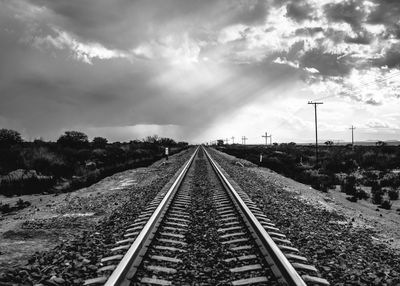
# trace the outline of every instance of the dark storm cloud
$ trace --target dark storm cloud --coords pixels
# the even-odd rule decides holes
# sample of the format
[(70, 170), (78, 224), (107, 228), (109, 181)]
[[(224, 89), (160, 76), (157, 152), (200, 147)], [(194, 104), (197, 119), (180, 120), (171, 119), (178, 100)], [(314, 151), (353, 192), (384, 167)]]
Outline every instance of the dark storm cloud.
[(288, 4), (287, 4), (286, 8), (287, 12), (286, 15), (292, 19), (300, 23), (304, 21), (305, 20), (309, 20), (313, 19), (312, 15), (313, 15), (314, 10), (312, 6), (306, 1), (294, 1)]
[(398, 42), (397, 44), (393, 44), (388, 48), (384, 51), (384, 53), (383, 57), (379, 58), (373, 60), (373, 64), (380, 67), (382, 66), (386, 66), (390, 68), (400, 68), (400, 45)]
[(166, 31), (199, 33), (203, 29), (211, 29), (218, 30), (226, 26), (239, 23), (252, 25), (263, 23), (268, 13), (268, 7), (265, 0), (249, 0), (240, 2), (219, 0), (221, 1), (209, 0), (200, 1), (194, 0), (166, 0), (154, 2), (145, 0), (117, 0), (113, 1), (105, 0), (58, 1), (48, 0), (28, 0), (32, 4), (48, 9), (54, 15), (50, 17), (54, 24), (86, 41), (98, 42), (109, 48), (116, 49), (129, 49), (143, 41), (160, 36)]
[(313, 27), (311, 28), (307, 27), (305, 28), (300, 28), (295, 31), (295, 35), (298, 36), (313, 36), (318, 33), (321, 32), (322, 32), (325, 30), (321, 27)]
[(322, 76), (338, 76), (342, 77), (350, 73), (352, 67), (345, 56), (336, 54), (328, 53), (320, 49), (314, 49), (309, 51), (308, 51), (301, 57), (300, 62), (300, 67), (314, 68), (318, 70)]
[(360, 1), (351, 0), (347, 0), (339, 3), (332, 3), (324, 5), (324, 12), (328, 20), (334, 22), (344, 22), (350, 24), (354, 30), (360, 30), (363, 19), (365, 17), (365, 13), (361, 5)]
[(370, 44), (373, 39), (373, 35), (372, 34), (367, 32), (368, 31), (361, 31), (359, 32), (358, 32), (356, 37), (352, 37), (347, 35), (344, 40), (346, 43), (359, 44), (366, 45)]
[[(177, 76), (171, 77), (170, 82), (157, 83), (157, 79), (174, 74), (176, 68), (162, 60), (156, 61), (135, 59), (133, 63), (125, 59), (111, 58), (104, 61), (93, 57), (91, 65), (74, 58), (67, 48), (58, 49), (51, 45), (38, 47), (32, 46), (33, 42), (45, 36), (34, 30), (32, 36), (22, 40), (21, 37), (28, 28), (28, 24), (14, 18), (12, 13), (3, 9), (0, 21), (8, 22), (9, 30), (0, 30), (0, 49), (5, 52), (0, 54), (0, 58), (4, 64), (0, 66), (1, 79), (0, 84), (0, 116), (17, 124), (9, 127), (26, 130), (26, 134), (33, 137), (42, 136), (57, 138), (63, 129), (100, 127), (105, 126), (129, 126), (139, 124), (176, 124), (193, 133), (199, 130), (220, 116), (242, 107), (261, 95), (260, 90), (265, 89), (265, 83), (277, 86), (282, 85), (289, 78), (296, 77), (296, 72), (292, 68), (263, 61), (255, 65), (227, 63), (222, 68), (228, 72), (224, 79), (215, 84), (202, 85), (202, 88), (193, 88), (189, 91), (176, 89), (174, 86), (181, 83), (183, 78), (188, 79), (184, 70)], [(76, 14), (73, 10), (64, 7), (61, 11), (67, 16)], [(234, 19), (234, 21), (247, 21), (245, 16)]]
[(397, 0), (375, 0), (374, 3), (378, 6), (368, 15), (367, 22), (373, 24), (392, 24), (397, 23), (399, 18), (400, 12), (400, 2)]
[(294, 60), (299, 58), (299, 54), (304, 48), (304, 41), (299, 41), (295, 43), (290, 47), (290, 48), (286, 55), (286, 56), (288, 60)]

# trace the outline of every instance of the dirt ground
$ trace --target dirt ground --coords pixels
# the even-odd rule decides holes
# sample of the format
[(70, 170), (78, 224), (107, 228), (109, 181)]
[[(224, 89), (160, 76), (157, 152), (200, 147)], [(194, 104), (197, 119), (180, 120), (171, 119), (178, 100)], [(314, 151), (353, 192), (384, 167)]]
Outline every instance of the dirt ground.
[[(23, 264), (29, 257), (37, 251), (50, 250), (60, 242), (74, 239), (76, 234), (87, 229), (112, 213), (117, 206), (123, 204), (128, 197), (127, 194), (133, 186), (138, 187), (149, 185), (162, 172), (154, 172), (165, 167), (163, 159), (146, 168), (140, 168), (126, 171), (112, 175), (89, 187), (68, 193), (56, 194), (23, 196), (11, 198), (0, 196), (0, 202), (13, 206), (19, 198), (30, 202), (31, 206), (19, 211), (0, 216), (0, 270)], [(171, 155), (170, 164), (175, 159)]]
[(266, 168), (252, 167), (251, 170), (258, 175), (266, 178), (277, 186), (289, 191), (297, 194), (299, 199), (315, 206), (324, 208), (331, 211), (335, 211), (345, 216), (347, 220), (342, 222), (344, 224), (351, 224), (356, 227), (374, 230), (373, 239), (378, 242), (386, 244), (396, 251), (400, 252), (400, 212), (396, 210), (400, 207), (400, 200), (394, 201), (391, 210), (380, 209), (375, 205), (365, 200), (360, 200), (357, 202), (351, 202), (346, 199), (347, 195), (337, 190), (331, 190), (327, 193), (323, 193), (314, 189), (307, 185), (295, 181), (278, 174)]

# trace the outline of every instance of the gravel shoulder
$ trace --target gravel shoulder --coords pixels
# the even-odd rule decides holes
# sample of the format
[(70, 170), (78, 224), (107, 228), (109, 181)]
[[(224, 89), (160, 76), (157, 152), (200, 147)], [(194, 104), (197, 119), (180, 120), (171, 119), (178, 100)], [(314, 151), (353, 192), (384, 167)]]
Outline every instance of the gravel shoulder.
[(293, 243), (310, 262), (316, 265), (324, 277), (334, 285), (400, 285), (400, 216), (394, 211), (378, 210), (368, 202), (354, 203), (347, 201), (341, 192), (331, 191), (327, 194), (315, 190), (306, 185), (280, 175), (266, 168), (261, 168), (245, 160), (211, 149), (212, 154), (238, 186), (248, 193), (251, 197), (289, 238)]
[[(31, 206), (15, 213), (11, 213), (0, 218), (0, 281), (8, 281), (16, 283), (35, 281), (42, 281), (53, 278), (57, 280), (63, 285), (78, 285), (83, 281), (79, 277), (87, 276), (86, 272), (95, 275), (101, 255), (101, 250), (93, 250), (94, 253), (88, 253), (88, 249), (81, 246), (85, 244), (89, 246), (95, 239), (101, 246), (112, 244), (119, 234), (117, 230), (123, 223), (127, 223), (138, 214), (149, 201), (172, 179), (183, 164), (192, 154), (194, 149), (189, 149), (169, 157), (169, 161), (161, 160), (156, 162), (149, 167), (134, 169), (115, 174), (89, 187), (69, 193), (25, 196), (12, 198), (0, 198), (3, 203), (14, 204), (19, 198), (31, 202)], [(87, 264), (82, 271), (62, 277), (58, 274), (68, 272), (67, 270), (82, 264)], [(111, 221), (113, 217), (125, 211), (129, 206), (130, 212), (127, 216), (127, 222), (122, 218), (116, 222)], [(49, 268), (47, 264), (53, 264), (48, 273), (43, 273), (43, 268)], [(61, 254), (66, 251), (70, 252), (67, 258)], [(32, 275), (36, 270), (40, 275)], [(58, 259), (60, 263), (52, 263)]]

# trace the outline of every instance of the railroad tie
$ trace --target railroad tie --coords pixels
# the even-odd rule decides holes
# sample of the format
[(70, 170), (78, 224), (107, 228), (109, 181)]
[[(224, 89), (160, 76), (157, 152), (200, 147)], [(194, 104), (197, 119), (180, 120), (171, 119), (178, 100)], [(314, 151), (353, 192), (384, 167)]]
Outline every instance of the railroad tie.
[(101, 263), (105, 263), (111, 261), (117, 260), (121, 260), (123, 257), (123, 255), (119, 254), (117, 255), (115, 255), (107, 257), (101, 259)]
[(228, 263), (234, 261), (244, 261), (253, 259), (257, 259), (257, 256), (255, 255), (245, 255), (237, 257), (236, 257), (225, 259), (223, 260)]
[(262, 277), (254, 277), (242, 279), (234, 281), (231, 282), (232, 285), (235, 286), (249, 285), (259, 283), (268, 282), (268, 278), (264, 276), (260, 276)]
[(181, 263), (184, 262), (180, 259), (175, 258), (171, 257), (164, 256), (158, 255), (153, 255), (149, 257), (151, 258), (151, 259), (160, 261), (164, 261), (174, 263)]
[(161, 272), (169, 274), (173, 274), (177, 272), (177, 270), (173, 268), (166, 267), (153, 265), (147, 265), (149, 266), (145, 266), (145, 268), (151, 271), (157, 272)]
[(156, 285), (167, 286), (172, 285), (172, 282), (170, 281), (165, 280), (161, 279), (145, 277), (141, 279), (140, 282), (146, 284), (151, 284)]
[(155, 245), (154, 248), (160, 250), (174, 251), (179, 252), (188, 252), (184, 249), (182, 249), (180, 248), (167, 246)]
[(223, 235), (220, 236), (220, 238), (225, 239), (225, 238), (229, 238), (234, 237), (247, 235), (243, 232), (236, 232), (234, 233), (230, 233)]
[(233, 268), (232, 268), (229, 270), (233, 273), (236, 273), (250, 271), (262, 269), (262, 266), (259, 264), (254, 264), (250, 265), (247, 265), (239, 267)]

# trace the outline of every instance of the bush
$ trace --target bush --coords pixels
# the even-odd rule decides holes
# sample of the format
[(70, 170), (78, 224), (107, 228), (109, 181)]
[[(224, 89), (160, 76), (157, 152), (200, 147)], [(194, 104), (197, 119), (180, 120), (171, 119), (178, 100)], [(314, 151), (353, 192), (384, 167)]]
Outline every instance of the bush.
[(107, 146), (108, 140), (106, 138), (100, 137), (94, 137), (92, 142), (92, 146), (95, 148), (101, 149), (105, 148), (106, 144)]
[(358, 200), (356, 196), (352, 196), (350, 197), (346, 197), (347, 200), (351, 202), (357, 202), (357, 200)]
[(78, 149), (87, 147), (89, 145), (88, 136), (85, 134), (81, 132), (77, 131), (66, 131), (63, 136), (62, 134), (57, 141), (57, 145), (58, 144), (65, 147), (76, 148)]
[(368, 193), (362, 189), (357, 189), (355, 195), (358, 199), (368, 199), (370, 197)]
[(399, 198), (399, 190), (392, 189), (388, 191), (388, 195), (391, 201), (392, 200), (398, 200)]
[(382, 202), (383, 192), (381, 189), (380, 191), (376, 191), (372, 193), (372, 203), (375, 204), (381, 204)]
[(0, 129), (0, 148), (3, 147), (7, 148), (11, 146), (22, 142), (23, 141), (19, 132), (9, 129)]
[(355, 187), (356, 183), (356, 178), (353, 176), (349, 176), (345, 179), (344, 183), (341, 184), (341, 192), (343, 192), (347, 194), (348, 195), (355, 196), (357, 191)]
[(389, 210), (390, 208), (391, 210), (392, 202), (391, 204), (390, 200), (386, 200), (382, 201), (382, 202), (380, 206), (381, 208)]
[(8, 213), (12, 211), (12, 209), (9, 204), (2, 204), (0, 201), (0, 212), (4, 213)]

